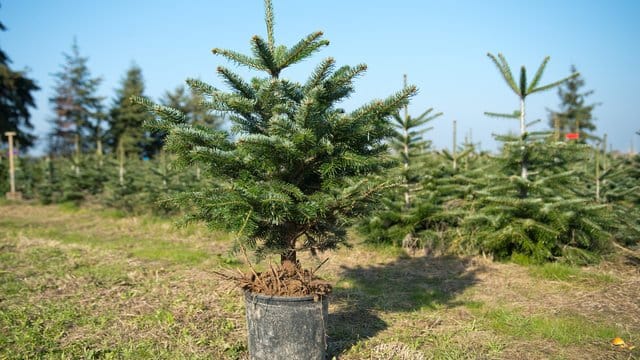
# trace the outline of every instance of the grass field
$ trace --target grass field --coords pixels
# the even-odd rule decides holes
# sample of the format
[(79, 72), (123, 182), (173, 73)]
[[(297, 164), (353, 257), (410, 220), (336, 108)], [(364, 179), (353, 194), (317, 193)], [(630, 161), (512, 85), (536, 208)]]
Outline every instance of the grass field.
[[(212, 272), (246, 266), (226, 253), (232, 242), (227, 234), (213, 233), (197, 225), (177, 230), (170, 221), (147, 217), (123, 217), (115, 211), (21, 204), (0, 204), (0, 359), (64, 358), (139, 359), (247, 359), (243, 301), (240, 293)], [(491, 262), (485, 259), (408, 255), (396, 249), (367, 247), (353, 240), (354, 247), (322, 255), (330, 258), (319, 273), (336, 285), (330, 301), (329, 353), (339, 359), (640, 359), (640, 255), (628, 252), (613, 255), (597, 267), (573, 268), (557, 264), (529, 266)], [(614, 347), (608, 341), (617, 336), (638, 347), (632, 350)], [(302, 260), (311, 268), (320, 260), (306, 257)]]

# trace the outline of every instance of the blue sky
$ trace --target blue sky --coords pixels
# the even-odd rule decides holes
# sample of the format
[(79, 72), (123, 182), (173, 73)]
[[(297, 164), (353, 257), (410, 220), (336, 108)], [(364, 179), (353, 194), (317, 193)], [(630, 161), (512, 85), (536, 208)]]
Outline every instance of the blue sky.
[[(437, 148), (450, 148), (452, 120), (457, 120), (460, 137), (471, 134), (474, 142), (480, 142), (482, 149), (493, 150), (496, 146), (491, 134), (518, 130), (515, 121), (486, 118), (483, 111), (510, 112), (518, 108), (518, 102), (485, 54), (503, 52), (514, 71), (524, 64), (532, 74), (546, 55), (552, 56), (542, 81), (547, 83), (569, 75), (570, 64), (575, 64), (586, 82), (586, 88), (596, 91), (589, 100), (603, 104), (594, 110), (599, 134), (607, 133), (613, 148), (628, 152), (632, 143), (639, 149), (640, 137), (634, 134), (640, 127), (637, 104), (640, 94), (640, 20), (640, 1), (629, 0), (591, 1), (568, 0), (506, 1), (421, 0), (317, 1), (273, 0), (276, 17), (275, 37), (277, 42), (291, 45), (312, 31), (322, 30), (332, 44), (311, 59), (282, 75), (301, 82), (323, 57), (333, 56), (339, 65), (368, 64), (368, 73), (356, 82), (356, 93), (341, 105), (349, 110), (372, 99), (384, 97), (401, 88), (404, 73), (421, 91), (411, 102), (410, 113), (417, 115), (431, 106), (445, 115), (431, 123), (436, 128), (427, 134)], [(0, 34), (0, 47), (12, 58), (14, 70), (26, 68), (42, 89), (36, 94), (38, 109), (33, 111), (32, 119), (40, 136), (46, 134), (52, 113), (48, 98), (52, 96), (53, 74), (58, 71), (75, 37), (93, 75), (104, 78), (99, 92), (111, 100), (128, 67), (134, 63), (141, 67), (146, 81), (146, 94), (154, 99), (182, 84), (187, 77), (197, 77), (216, 86), (224, 87), (214, 71), (218, 65), (234, 66), (211, 54), (211, 48), (218, 47), (249, 53), (249, 38), (254, 34), (265, 35), (262, 0), (108, 0), (3, 0), (0, 9), (0, 19), (9, 30)], [(547, 122), (547, 108), (556, 109), (560, 102), (555, 90), (527, 98), (528, 120), (543, 119), (543, 127)], [(236, 69), (246, 76), (256, 75), (243, 69)]]

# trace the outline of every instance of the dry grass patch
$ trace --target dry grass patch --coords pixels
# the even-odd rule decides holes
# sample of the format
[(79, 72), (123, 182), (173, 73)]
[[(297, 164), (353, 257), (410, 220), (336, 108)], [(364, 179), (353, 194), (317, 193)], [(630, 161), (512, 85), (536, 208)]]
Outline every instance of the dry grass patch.
[[(247, 358), (243, 298), (231, 283), (221, 282), (211, 271), (244, 264), (226, 255), (230, 238), (195, 227), (176, 230), (169, 221), (145, 217), (125, 218), (94, 210), (13, 204), (0, 207), (0, 359), (49, 358), (197, 359), (201, 358), (238, 359)], [(330, 302), (329, 353), (340, 359), (619, 359), (639, 358), (638, 350), (612, 348), (609, 337), (620, 336), (633, 345), (640, 345), (640, 274), (635, 255), (628, 253), (609, 258), (596, 268), (571, 268), (559, 265), (527, 266), (491, 262), (480, 258), (410, 256), (397, 249), (368, 247), (354, 239), (354, 247), (322, 255), (319, 259), (303, 255), (302, 264), (312, 269), (328, 256), (330, 259), (317, 273), (335, 285)], [(258, 269), (268, 266), (268, 258)]]

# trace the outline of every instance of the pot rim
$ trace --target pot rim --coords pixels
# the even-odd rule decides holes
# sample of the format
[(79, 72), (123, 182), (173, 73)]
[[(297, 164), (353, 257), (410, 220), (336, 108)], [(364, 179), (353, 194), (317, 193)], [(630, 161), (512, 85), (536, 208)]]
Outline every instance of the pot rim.
[[(309, 295), (293, 297), (291, 296), (287, 296), (267, 295), (258, 293), (254, 293), (247, 290), (244, 293), (247, 300), (251, 301), (260, 300), (284, 302), (302, 302), (315, 301), (316, 295)], [(327, 298), (327, 295), (317, 295), (322, 301)]]

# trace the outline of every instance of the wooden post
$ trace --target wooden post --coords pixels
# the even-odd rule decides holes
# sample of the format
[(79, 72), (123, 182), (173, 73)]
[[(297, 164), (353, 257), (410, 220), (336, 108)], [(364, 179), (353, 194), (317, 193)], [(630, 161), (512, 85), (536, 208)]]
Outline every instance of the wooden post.
[(608, 155), (607, 150), (607, 135), (606, 132), (603, 136), (602, 153), (603, 153), (602, 166), (603, 170), (605, 170), (605, 172), (608, 168), (607, 159)]
[(524, 153), (526, 149), (525, 146), (524, 134), (526, 133), (525, 112), (525, 103), (524, 98), (521, 98), (520, 105), (520, 135), (522, 144), (521, 149), (523, 152), (523, 158), (521, 162), (521, 178), (527, 181), (528, 173), (528, 165), (524, 158)]
[(596, 182), (595, 197), (596, 202), (600, 202), (600, 187), (601, 183), (600, 174), (600, 144), (599, 144), (594, 147), (595, 153), (594, 152), (595, 160), (595, 178)]
[(118, 141), (118, 148), (119, 168), (119, 183), (121, 186), (124, 185), (124, 174), (125, 170), (124, 168), (125, 154), (124, 147), (122, 142), (122, 138), (121, 137)]
[(75, 150), (74, 163), (74, 168), (76, 176), (80, 176), (80, 138), (79, 134), (76, 133), (74, 137), (74, 146)]
[(16, 136), (16, 132), (5, 132), (5, 134), (8, 138), (9, 162), (10, 186), (10, 192), (6, 193), (6, 198), (9, 200), (21, 200), (22, 197), (20, 192), (16, 192), (15, 187), (15, 173), (14, 156), (13, 137)]
[[(409, 154), (409, 143), (408, 145), (409, 137), (408, 126), (409, 121), (408, 106), (406, 103), (404, 106), (403, 132), (404, 140), (404, 145), (403, 149), (404, 155), (404, 163), (405, 177), (404, 181), (406, 186), (404, 196), (405, 204), (405, 208), (410, 210), (411, 206), (411, 201), (410, 186), (408, 178), (408, 172), (410, 159)], [(407, 88), (407, 76), (405, 73), (403, 76), (403, 88)]]
[(96, 146), (97, 167), (99, 169), (101, 169), (103, 165), (103, 156), (102, 143), (101, 139), (97, 139)]
[(457, 147), (457, 121), (453, 119), (453, 144), (452, 151), (453, 165), (453, 170), (456, 171), (457, 167), (457, 153), (456, 155)]

